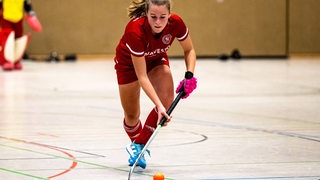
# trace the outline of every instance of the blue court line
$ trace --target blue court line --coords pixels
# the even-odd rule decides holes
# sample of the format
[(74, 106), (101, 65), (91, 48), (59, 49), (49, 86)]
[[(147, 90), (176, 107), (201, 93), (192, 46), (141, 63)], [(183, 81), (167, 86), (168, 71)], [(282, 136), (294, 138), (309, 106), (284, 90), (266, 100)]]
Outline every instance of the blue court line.
[(201, 180), (254, 180), (271, 179), (297, 179), (314, 178), (320, 180), (320, 175), (318, 176), (275, 176), (265, 177), (261, 177), (245, 178), (214, 178), (210, 179), (212, 178), (206, 179), (198, 179)]
[[(198, 120), (198, 124), (202, 122), (203, 123), (206, 125), (208, 125), (208, 124), (220, 127), (228, 128), (233, 129), (238, 129), (248, 131), (252, 131), (265, 133), (272, 134), (289, 137), (301, 139), (311, 141), (318, 142), (319, 144), (320, 140), (320, 136), (316, 135), (309, 135), (291, 132), (282, 131), (278, 130), (270, 130), (261, 128), (257, 128), (248, 126), (240, 125), (236, 124), (236, 125), (218, 122), (209, 122), (205, 120)], [(189, 121), (188, 123), (192, 122), (196, 122), (192, 119), (182, 118), (178, 118), (185, 121)]]

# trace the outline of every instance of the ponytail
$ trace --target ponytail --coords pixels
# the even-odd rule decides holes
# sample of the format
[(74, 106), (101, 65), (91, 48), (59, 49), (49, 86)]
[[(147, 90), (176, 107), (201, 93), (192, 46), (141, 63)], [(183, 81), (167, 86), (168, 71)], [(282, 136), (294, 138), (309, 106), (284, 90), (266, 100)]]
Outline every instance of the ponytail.
[(128, 8), (128, 14), (129, 18), (135, 18), (143, 16), (145, 16), (148, 10), (149, 10), (150, 4), (161, 5), (165, 5), (168, 9), (170, 13), (171, 9), (171, 0), (132, 0), (130, 5)]
[(147, 15), (146, 14), (146, 0), (132, 0), (130, 6), (128, 8), (128, 14), (129, 18), (135, 18), (143, 16)]

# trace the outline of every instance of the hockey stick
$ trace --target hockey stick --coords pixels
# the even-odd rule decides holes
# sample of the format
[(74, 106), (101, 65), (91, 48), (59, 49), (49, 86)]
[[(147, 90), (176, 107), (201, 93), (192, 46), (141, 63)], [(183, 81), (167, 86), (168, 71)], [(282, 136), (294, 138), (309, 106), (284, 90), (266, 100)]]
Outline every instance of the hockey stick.
[[(135, 162), (131, 167), (129, 172), (128, 179), (129, 180), (130, 180), (132, 174), (138, 162), (142, 156), (143, 156), (147, 149), (150, 144), (157, 134), (160, 128), (163, 126), (167, 119), (164, 116), (159, 123), (151, 136), (145, 145)], [(181, 90), (171, 105), (167, 111), (167, 114), (170, 115), (180, 100), (185, 94), (186, 93), (182, 90)]]

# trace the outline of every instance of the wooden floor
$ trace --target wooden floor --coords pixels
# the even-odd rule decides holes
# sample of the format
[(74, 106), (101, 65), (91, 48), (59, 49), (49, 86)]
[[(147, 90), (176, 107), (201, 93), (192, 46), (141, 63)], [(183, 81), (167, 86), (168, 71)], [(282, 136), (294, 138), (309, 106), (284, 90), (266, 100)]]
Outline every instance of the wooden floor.
[[(320, 179), (320, 60), (281, 60), (269, 59), (230, 61), (225, 62), (206, 59), (198, 61), (196, 73), (198, 80), (198, 88), (189, 98), (180, 101), (173, 113), (173, 120), (168, 127), (162, 128), (150, 146), (151, 158), (147, 157), (147, 169), (143, 170), (139, 169), (133, 174), (132, 179), (141, 180), (151, 180), (154, 172), (162, 172), (167, 179), (184, 180), (213, 180), (220, 179), (229, 180), (240, 179), (244, 180), (259, 179), (305, 179), (316, 180)], [(126, 146), (130, 142), (122, 127), (123, 115), (119, 99), (113, 62), (109, 60), (93, 60), (87, 61), (53, 63), (24, 61), (24, 71), (0, 72), (0, 179), (7, 180), (47, 179), (68, 180), (83, 179), (88, 180), (127, 179), (128, 173)], [(182, 60), (171, 60), (171, 66), (176, 84), (184, 76), (184, 64)], [(153, 106), (146, 96), (142, 94), (142, 119), (144, 119)]]

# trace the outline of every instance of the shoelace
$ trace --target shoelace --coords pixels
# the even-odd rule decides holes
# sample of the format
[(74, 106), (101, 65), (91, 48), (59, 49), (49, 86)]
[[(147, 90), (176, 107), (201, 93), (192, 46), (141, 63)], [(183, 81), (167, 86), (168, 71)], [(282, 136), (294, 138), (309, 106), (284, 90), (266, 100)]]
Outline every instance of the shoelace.
[[(135, 145), (131, 145), (131, 147), (135, 157), (138, 157), (141, 152), (142, 148), (143, 150), (144, 145), (136, 144)], [(151, 155), (150, 154), (150, 150), (147, 149), (146, 152), (147, 152), (150, 157)]]

